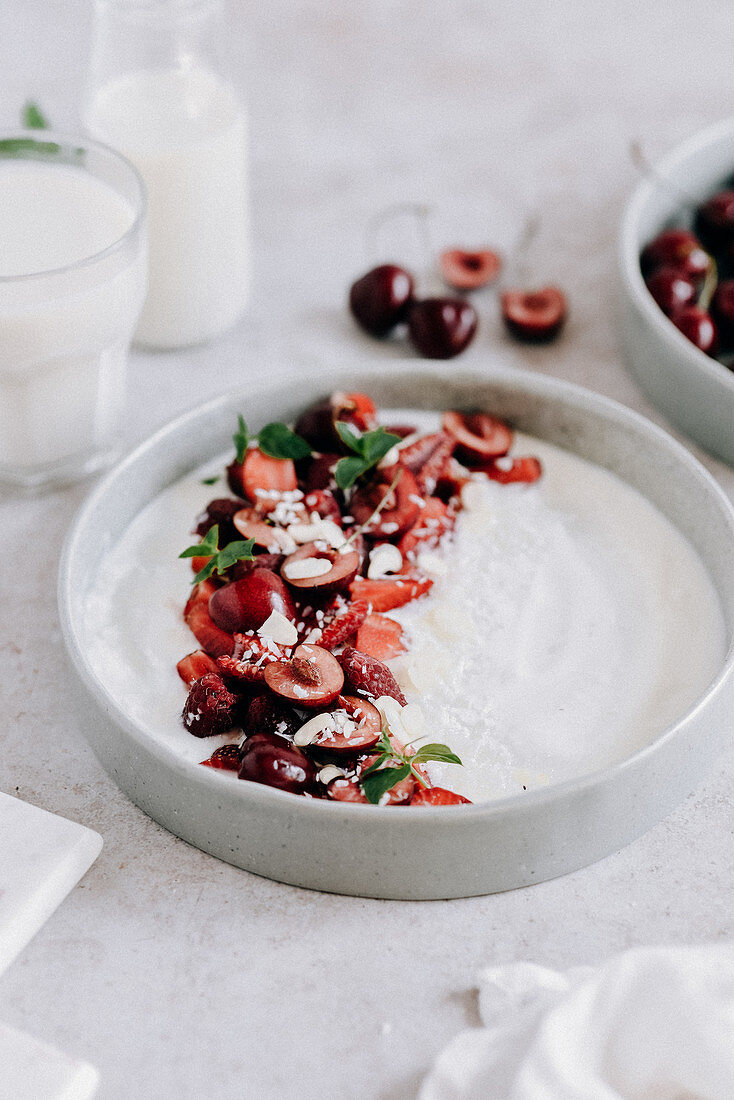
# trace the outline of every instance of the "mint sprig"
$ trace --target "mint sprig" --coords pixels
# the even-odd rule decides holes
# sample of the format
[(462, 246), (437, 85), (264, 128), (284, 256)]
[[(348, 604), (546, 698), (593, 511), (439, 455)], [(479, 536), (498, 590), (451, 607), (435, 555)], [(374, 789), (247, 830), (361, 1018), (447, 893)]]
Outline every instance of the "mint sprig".
[(241, 413), (238, 417), (238, 430), (233, 437), (236, 449), (236, 461), (242, 465), (250, 441), (254, 439), (262, 452), (272, 458), (296, 460), (310, 456), (313, 450), (306, 441), (281, 422), (272, 422), (264, 426), (256, 436), (251, 436)]
[(49, 128), (49, 123), (41, 111), (37, 104), (32, 101), (27, 101), (24, 105), (21, 114), (21, 119), (23, 127), (27, 129), (45, 129)]
[(406, 750), (400, 751), (393, 746), (384, 727), (376, 748), (380, 755), (377, 760), (360, 775), (360, 783), (369, 802), (377, 805), (385, 793), (412, 773), (421, 786), (426, 787), (426, 781), (414, 765), (429, 761), (462, 764), (460, 759), (447, 745), (440, 743), (431, 743), (421, 746), (411, 755)]
[(179, 558), (207, 557), (209, 561), (195, 576), (192, 583), (197, 584), (206, 580), (216, 572), (220, 576), (239, 561), (249, 561), (253, 559), (254, 539), (236, 540), (229, 543), (222, 549), (218, 548), (219, 536), (219, 525), (214, 525), (199, 544), (187, 548), (180, 554)]
[(334, 476), (338, 486), (344, 491), (352, 487), (358, 478), (378, 464), (391, 448), (401, 441), (401, 437), (387, 431), (383, 427), (358, 435), (344, 421), (336, 421), (336, 429), (342, 441), (353, 453), (343, 458), (337, 463)]

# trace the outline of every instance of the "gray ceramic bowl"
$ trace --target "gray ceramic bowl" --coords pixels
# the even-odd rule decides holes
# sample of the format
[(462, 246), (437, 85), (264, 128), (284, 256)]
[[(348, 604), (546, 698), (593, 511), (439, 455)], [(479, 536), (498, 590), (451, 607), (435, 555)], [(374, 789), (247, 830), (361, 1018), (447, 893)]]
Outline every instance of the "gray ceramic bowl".
[[(639, 416), (607, 400), (561, 382), (511, 371), (479, 376), (453, 366), (405, 363), (381, 369), (368, 368), (263, 385), (209, 403), (166, 426), (104, 478), (83, 506), (70, 531), (60, 569), (60, 611), (65, 641), (81, 687), (79, 714), (86, 736), (107, 772), (146, 813), (189, 843), (247, 870), (288, 883), (340, 893), (399, 899), (426, 899), (478, 895), (534, 883), (586, 865), (630, 842), (664, 816), (692, 790), (729, 738), (734, 689), (734, 514), (715, 482), (686, 450)], [(308, 403), (336, 387), (367, 389), (382, 407), (486, 407), (518, 426), (610, 469), (647, 496), (688, 537), (706, 564), (723, 605), (730, 654), (715, 680), (693, 708), (644, 749), (617, 765), (579, 779), (481, 805), (407, 810), (311, 800), (252, 783), (240, 782), (183, 760), (152, 742), (113, 700), (92, 669), (84, 623), (84, 603), (104, 553), (139, 512), (162, 489), (231, 446), (231, 426), (237, 412), (246, 407), (252, 429), (275, 417), (290, 421)]]
[(656, 167), (654, 176), (643, 181), (633, 193), (624, 213), (620, 233), (619, 256), (622, 300), (621, 323), (626, 358), (643, 391), (670, 421), (713, 454), (734, 465), (734, 373), (695, 348), (660, 310), (647, 290), (640, 271), (639, 257), (642, 247), (668, 225), (690, 225), (691, 211), (685, 212), (683, 194), (698, 203), (722, 187), (734, 174), (734, 119), (729, 119), (700, 133), (674, 151)]

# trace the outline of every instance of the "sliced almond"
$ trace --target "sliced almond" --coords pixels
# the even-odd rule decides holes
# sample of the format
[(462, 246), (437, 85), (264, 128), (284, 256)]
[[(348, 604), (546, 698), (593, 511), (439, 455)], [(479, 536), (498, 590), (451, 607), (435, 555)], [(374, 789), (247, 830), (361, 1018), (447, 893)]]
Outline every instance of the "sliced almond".
[(369, 565), (367, 575), (369, 579), (378, 579), (388, 574), (399, 572), (403, 565), (403, 557), (398, 547), (390, 543), (383, 543), (378, 545), (370, 552)]
[(324, 576), (332, 570), (332, 562), (325, 558), (307, 557), (285, 563), (282, 568), (282, 573), (290, 580), (297, 580)]
[(325, 785), (328, 784), (337, 778), (342, 778), (347, 774), (344, 770), (331, 763), (320, 770), (317, 774), (317, 781)]
[(294, 744), (299, 747), (304, 747), (310, 744), (317, 738), (319, 734), (333, 729), (333, 723), (331, 714), (326, 712), (315, 715), (297, 730), (294, 736)]
[(257, 633), (271, 639), (280, 645), (289, 646), (295, 645), (298, 640), (298, 631), (292, 622), (275, 609), (258, 629)]

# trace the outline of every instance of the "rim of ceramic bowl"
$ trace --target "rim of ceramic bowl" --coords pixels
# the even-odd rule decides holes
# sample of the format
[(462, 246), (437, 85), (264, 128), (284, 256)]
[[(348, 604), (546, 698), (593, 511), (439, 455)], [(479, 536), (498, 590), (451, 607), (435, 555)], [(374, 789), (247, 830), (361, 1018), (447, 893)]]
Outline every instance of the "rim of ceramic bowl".
[[(76, 621), (73, 592), (75, 565), (81, 543), (88, 537), (87, 529), (99, 503), (116, 490), (148, 455), (166, 446), (167, 441), (217, 413), (241, 404), (246, 395), (274, 393), (273, 383), (267, 381), (221, 395), (178, 416), (134, 449), (97, 484), (80, 508), (66, 537), (59, 568), (58, 598), (62, 632), (69, 656), (86, 689), (135, 743), (142, 746), (170, 770), (212, 796), (222, 792), (222, 775), (177, 756), (134, 722), (100, 680), (88, 658), (81, 624)], [(643, 416), (609, 398), (568, 382), (510, 368), (491, 372), (465, 371), (467, 390), (472, 378), (484, 384), (498, 384), (525, 394), (571, 405), (578, 411), (653, 439), (658, 447), (689, 468), (712, 493), (726, 518), (734, 547), (734, 510), (717, 482), (684, 446)], [(618, 762), (566, 780), (481, 803), (442, 807), (420, 807), (421, 816), (432, 816), (449, 828), (459, 821), (500, 817), (522, 804), (529, 812), (601, 786), (609, 779), (638, 766), (676, 736), (681, 727), (702, 710), (734, 671), (734, 638), (716, 676), (695, 703), (644, 746)], [(389, 822), (391, 829), (402, 830), (413, 815), (396, 813), (394, 808), (303, 798), (258, 783), (242, 783), (237, 786), (238, 798), (260, 805), (291, 807), (297, 798), (299, 815), (329, 815), (336, 821), (355, 814), (367, 814), (370, 820)], [(408, 360), (389, 366), (379, 364), (379, 377), (390, 380), (416, 370), (416, 361)], [(420, 373), (439, 379), (443, 365), (430, 367), (420, 362)], [(279, 376), (276, 384), (283, 392), (301, 376)], [(371, 372), (375, 377), (375, 366), (364, 365), (364, 384), (368, 387)], [(198, 460), (186, 470), (179, 471), (166, 484), (185, 476), (199, 464)], [(324, 390), (332, 389), (335, 375), (323, 373)], [(166, 486), (160, 483), (148, 501)], [(360, 367), (346, 369), (356, 374)]]
[[(645, 284), (640, 267), (640, 250), (644, 243), (639, 240), (639, 226), (642, 212), (654, 194), (663, 188), (661, 181), (674, 176), (679, 169), (711, 144), (728, 139), (732, 140), (732, 172), (734, 172), (734, 116), (721, 121), (697, 133), (674, 148), (654, 165), (653, 174), (639, 182), (624, 208), (621, 226), (619, 249), (619, 259), (622, 276), (628, 291), (647, 321), (665, 342), (671, 351), (687, 355), (692, 363), (712, 382), (730, 391), (734, 400), (734, 373), (696, 347), (676, 327), (657, 305)], [(671, 196), (670, 216), (683, 205), (683, 195)], [(671, 181), (671, 186), (678, 186)]]

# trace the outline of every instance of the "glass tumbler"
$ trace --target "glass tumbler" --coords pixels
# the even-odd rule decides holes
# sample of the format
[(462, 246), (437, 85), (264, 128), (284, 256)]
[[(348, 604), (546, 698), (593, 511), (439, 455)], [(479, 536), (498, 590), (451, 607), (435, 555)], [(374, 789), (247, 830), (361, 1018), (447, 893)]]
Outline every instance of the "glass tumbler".
[(128, 349), (146, 291), (145, 189), (135, 168), (112, 150), (89, 140), (37, 130), (0, 135), (0, 366), (0, 481), (32, 489), (77, 480), (108, 463), (118, 450), (124, 411)]

